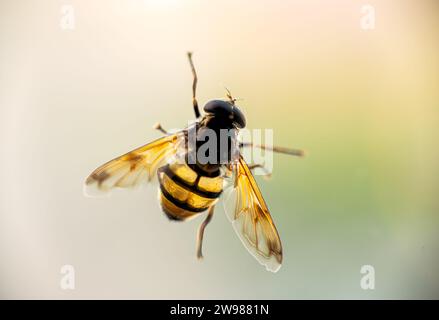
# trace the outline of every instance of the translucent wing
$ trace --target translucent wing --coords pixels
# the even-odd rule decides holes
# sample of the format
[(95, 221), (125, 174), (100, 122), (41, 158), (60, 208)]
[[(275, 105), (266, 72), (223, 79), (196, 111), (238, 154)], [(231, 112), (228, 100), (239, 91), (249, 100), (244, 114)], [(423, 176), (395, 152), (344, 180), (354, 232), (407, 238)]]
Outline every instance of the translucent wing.
[(274, 272), (278, 271), (282, 262), (282, 247), (279, 235), (263, 198), (255, 180), (250, 170), (241, 155), (239, 159), (233, 166), (233, 185), (228, 191), (224, 200), (225, 210), (232, 223), (235, 230), (241, 240), (250, 253), (268, 270)]
[(98, 168), (92, 172), (85, 182), (85, 193), (92, 196), (101, 194), (107, 192), (116, 187), (125, 188), (133, 187), (147, 181), (151, 181), (156, 175), (157, 169), (176, 157), (184, 141), (184, 134), (181, 132), (175, 134), (163, 137), (127, 153), (108, 162)]

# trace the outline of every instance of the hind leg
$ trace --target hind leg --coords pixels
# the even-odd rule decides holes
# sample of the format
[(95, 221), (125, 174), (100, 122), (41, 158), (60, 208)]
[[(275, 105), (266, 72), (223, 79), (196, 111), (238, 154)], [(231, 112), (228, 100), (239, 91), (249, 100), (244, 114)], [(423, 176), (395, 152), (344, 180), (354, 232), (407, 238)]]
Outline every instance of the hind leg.
[(197, 239), (197, 258), (199, 259), (203, 258), (202, 249), (202, 245), (204, 233), (204, 230), (211, 220), (214, 212), (215, 205), (214, 205), (210, 207), (207, 215), (205, 219), (200, 226), (198, 230)]

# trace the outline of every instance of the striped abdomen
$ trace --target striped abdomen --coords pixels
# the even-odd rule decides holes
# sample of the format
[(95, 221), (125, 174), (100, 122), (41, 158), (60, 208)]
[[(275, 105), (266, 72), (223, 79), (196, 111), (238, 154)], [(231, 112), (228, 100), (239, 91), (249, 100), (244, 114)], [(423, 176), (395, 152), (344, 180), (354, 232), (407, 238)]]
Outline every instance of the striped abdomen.
[(215, 204), (221, 194), (223, 187), (223, 179), (221, 176), (213, 177), (205, 176), (201, 170), (194, 170), (184, 163), (172, 163), (163, 167), (158, 170), (158, 175), (160, 186), (160, 190), (159, 195), (162, 208), (165, 213), (170, 219), (177, 220), (184, 220), (196, 214), (204, 211)]

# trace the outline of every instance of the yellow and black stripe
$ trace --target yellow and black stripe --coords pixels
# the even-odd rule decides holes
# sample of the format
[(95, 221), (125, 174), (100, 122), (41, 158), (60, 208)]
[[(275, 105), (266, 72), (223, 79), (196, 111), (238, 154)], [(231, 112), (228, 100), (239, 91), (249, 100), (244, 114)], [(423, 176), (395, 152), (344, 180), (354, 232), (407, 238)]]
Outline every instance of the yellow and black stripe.
[(216, 203), (223, 190), (223, 179), (219, 174), (215, 176), (210, 176), (202, 170), (198, 170), (193, 166), (191, 167), (185, 163), (172, 163), (163, 167), (158, 170), (158, 175), (160, 186), (159, 197), (163, 210), (170, 220), (184, 220), (206, 210)]

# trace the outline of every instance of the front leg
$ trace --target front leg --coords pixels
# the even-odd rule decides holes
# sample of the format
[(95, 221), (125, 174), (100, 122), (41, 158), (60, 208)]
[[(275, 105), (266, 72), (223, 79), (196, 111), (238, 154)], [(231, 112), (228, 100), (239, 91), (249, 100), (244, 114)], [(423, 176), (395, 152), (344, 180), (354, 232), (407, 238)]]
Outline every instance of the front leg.
[(192, 92), (192, 100), (195, 116), (197, 118), (201, 117), (200, 116), (199, 108), (198, 106), (198, 102), (196, 98), (197, 80), (198, 82), (197, 74), (192, 59), (192, 52), (188, 52), (187, 54), (189, 61), (193, 77)]

